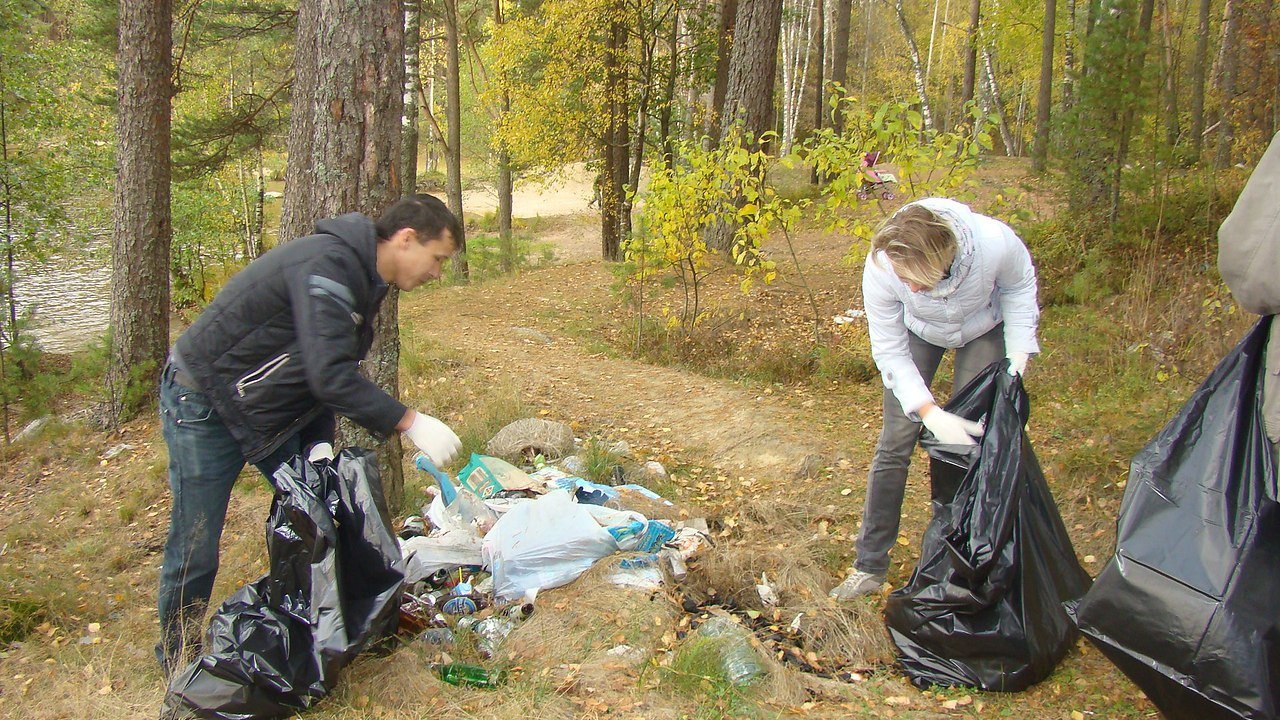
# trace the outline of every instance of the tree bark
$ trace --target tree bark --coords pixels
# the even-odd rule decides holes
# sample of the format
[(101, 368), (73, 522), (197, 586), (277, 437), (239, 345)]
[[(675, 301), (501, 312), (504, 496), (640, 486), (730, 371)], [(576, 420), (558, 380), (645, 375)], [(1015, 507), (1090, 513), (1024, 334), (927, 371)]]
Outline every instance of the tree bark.
[(403, 137), (401, 182), (406, 194), (416, 193), (417, 184), (416, 180), (418, 160), (419, 128), (419, 113), (418, 98), (421, 93), (421, 0), (403, 0), (404, 13), (405, 51), (405, 79), (403, 97)]
[(1067, 110), (1074, 105), (1074, 87), (1076, 72), (1076, 51), (1075, 44), (1077, 21), (1078, 0), (1067, 0), (1067, 26), (1064, 32), (1064, 46), (1062, 92), (1062, 107)]
[(1181, 131), (1178, 107), (1178, 55), (1174, 40), (1173, 22), (1168, 0), (1161, 0), (1162, 34), (1163, 106), (1165, 125), (1165, 144), (1168, 149), (1174, 148), (1178, 143)]
[[(457, 0), (443, 0), (446, 35), (446, 123), (447, 127), (446, 152), (446, 190), (448, 206), (452, 213), (461, 220), (463, 216), (461, 167), (461, 151), (460, 68), (459, 55), (461, 43)], [(466, 255), (465, 226), (463, 221), (463, 237), (456, 238), (460, 252), (454, 261), (456, 271), (465, 278), (469, 277), (469, 266)]]
[(629, 140), (625, 77), (621, 63), (626, 47), (626, 30), (621, 18), (623, 10), (616, 5), (612, 8), (605, 54), (605, 85), (607, 116), (606, 132), (601, 144), (602, 160), (602, 173), (599, 181), (601, 192), (600, 196), (602, 241), (602, 258), (611, 261), (621, 260), (624, 223), (623, 212), (625, 190), (628, 174)]
[[(832, 65), (830, 74), (832, 86), (840, 86), (847, 90), (848, 76), (848, 62), (852, 5), (853, 0), (833, 0), (835, 7), (835, 25), (832, 37)], [(842, 134), (845, 128), (845, 120), (842, 112), (836, 112), (832, 117), (832, 129), (837, 135)]]
[(757, 137), (772, 127), (773, 94), (781, 23), (781, 3), (777, 0), (740, 0), (737, 13), (720, 136), (723, 140), (731, 126), (738, 125), (745, 131)]
[[(512, 229), (513, 197), (513, 176), (510, 154), (505, 145), (497, 149), (498, 178), (497, 182), (498, 200), (497, 216), (503, 271), (509, 273), (514, 271), (517, 261)], [(505, 77), (498, 79), (502, 87), (500, 99), (500, 120), (508, 115), (511, 109), (510, 97)], [(505, 23), (505, 14), (502, 0), (494, 0), (494, 24), (499, 27)]]
[(1190, 111), (1191, 156), (1199, 163), (1203, 150), (1203, 137), (1205, 128), (1204, 115), (1204, 106), (1210, 18), (1211, 0), (1200, 0), (1199, 5), (1196, 45), (1192, 61)]
[(965, 63), (961, 102), (963, 104), (973, 101), (975, 97), (977, 62), (980, 41), (979, 37), (981, 17), (981, 0), (971, 0), (968, 46), (965, 58)]
[(669, 34), (667, 38), (668, 72), (664, 80), (663, 98), (659, 114), (659, 145), (662, 149), (661, 163), (662, 167), (668, 167), (674, 155), (674, 149), (672, 129), (673, 107), (675, 100), (676, 81), (679, 70), (679, 29), (681, 20), (680, 5), (674, 2)]
[(994, 69), (994, 64), (989, 47), (983, 47), (982, 53), (984, 68), (984, 77), (988, 101), (998, 118), (998, 127), (1001, 139), (1006, 155), (1012, 156), (1017, 154), (1017, 144), (1008, 123), (1007, 114), (999, 88)]
[(920, 106), (924, 129), (930, 131), (933, 127), (932, 115), (928, 96), (924, 70), (920, 60), (920, 54), (903, 8), (902, 0), (893, 0), (893, 7), (901, 30), (907, 45), (913, 73), (913, 79)]
[(721, 0), (717, 39), (717, 58), (715, 82), (713, 90), (711, 120), (707, 134), (713, 139), (718, 139), (722, 132), (722, 119), (725, 107), (728, 86), (729, 72), (737, 14), (738, 0)]
[(1232, 157), (1232, 143), (1234, 135), (1234, 107), (1238, 66), (1238, 21), (1239, 11), (1235, 0), (1225, 0), (1222, 40), (1220, 52), (1221, 68), (1218, 87), (1221, 109), (1214, 162), (1214, 169), (1223, 169), (1230, 166)]
[(1037, 117), (1032, 162), (1032, 170), (1042, 174), (1046, 169), (1049, 143), (1053, 80), (1053, 61), (1055, 38), (1056, 0), (1045, 0), (1045, 16), (1042, 38), (1041, 66), (1037, 102)]
[[(315, 219), (355, 211), (375, 216), (400, 197), (404, 72), (404, 17), (399, 4), (367, 0), (303, 0), (298, 10), (295, 73), (281, 233), (282, 240), (311, 233)], [(375, 322), (375, 342), (361, 370), (392, 396), (398, 396), (399, 343), (397, 290), (391, 289)], [(353, 444), (376, 448), (385, 496), (390, 510), (396, 513), (403, 500), (402, 450), (398, 434), (382, 444), (345, 420), (340, 426), (339, 446)]]
[(170, 142), (172, 85), (171, 0), (132, 2), (121, 0), (119, 8), (119, 36), (117, 110), (117, 174), (114, 195), (110, 311), (111, 351), (107, 377), (109, 392), (109, 420), (114, 424), (132, 417), (136, 412), (154, 402), (158, 376), (169, 348), (170, 256), (172, 232), (170, 202)]

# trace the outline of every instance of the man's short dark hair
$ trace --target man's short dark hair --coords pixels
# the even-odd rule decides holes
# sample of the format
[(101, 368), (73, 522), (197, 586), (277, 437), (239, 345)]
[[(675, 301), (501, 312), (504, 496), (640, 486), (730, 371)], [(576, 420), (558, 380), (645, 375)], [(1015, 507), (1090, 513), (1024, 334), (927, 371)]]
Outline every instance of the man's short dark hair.
[(462, 227), (458, 218), (436, 197), (421, 193), (403, 197), (382, 214), (375, 224), (378, 238), (380, 242), (388, 239), (398, 231), (404, 228), (411, 228), (416, 231), (419, 241), (425, 243), (440, 238), (443, 230), (448, 229), (456, 248), (462, 239)]

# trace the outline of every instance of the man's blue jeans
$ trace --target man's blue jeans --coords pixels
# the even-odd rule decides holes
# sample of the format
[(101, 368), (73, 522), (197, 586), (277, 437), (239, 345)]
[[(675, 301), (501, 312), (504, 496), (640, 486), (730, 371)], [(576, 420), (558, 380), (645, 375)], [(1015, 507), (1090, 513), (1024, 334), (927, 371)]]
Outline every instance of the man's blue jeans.
[[(169, 450), (169, 482), (172, 499), (170, 522), (160, 579), (158, 605), (161, 639), (155, 653), (167, 675), (198, 650), (203, 620), (219, 565), (219, 544), (232, 488), (246, 462), (240, 446), (213, 409), (207, 395), (177, 383), (171, 363), (162, 372), (159, 395), (163, 435)], [(269, 478), (275, 469), (301, 451), (301, 434), (297, 434), (256, 467)]]

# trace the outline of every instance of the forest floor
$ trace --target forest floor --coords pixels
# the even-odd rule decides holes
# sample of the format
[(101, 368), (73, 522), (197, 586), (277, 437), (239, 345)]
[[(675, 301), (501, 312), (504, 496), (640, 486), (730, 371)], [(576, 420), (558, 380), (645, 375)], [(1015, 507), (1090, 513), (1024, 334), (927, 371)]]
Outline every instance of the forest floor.
[[(633, 461), (659, 460), (672, 474), (657, 490), (676, 502), (680, 516), (708, 518), (717, 544), (698, 557), (686, 586), (652, 595), (611, 585), (595, 570), (569, 586), (540, 594), (537, 613), (512, 634), (503, 656), (516, 670), (511, 682), (493, 691), (444, 685), (432, 672), (433, 650), (410, 641), (386, 655), (361, 657), (310, 718), (524, 717), (569, 718), (792, 717), (1034, 717), (1155, 717), (1155, 707), (1097, 651), (1081, 640), (1050, 677), (1021, 694), (915, 689), (896, 666), (881, 616), (886, 592), (841, 607), (824, 597), (852, 561), (868, 467), (880, 422), (882, 386), (870, 367), (864, 322), (835, 325), (831, 318), (860, 305), (861, 262), (846, 263), (850, 239), (813, 227), (795, 236), (798, 264), (786, 265), (784, 247), (771, 248), (782, 267), (779, 282), (742, 293), (732, 272), (717, 275), (704, 289), (711, 314), (695, 341), (641, 340), (663, 346), (635, 359), (635, 308), (618, 300), (610, 267), (599, 260), (598, 215), (544, 213), (534, 240), (555, 248), (555, 261), (515, 274), (402, 295), (402, 393), (407, 403), (446, 419), (473, 449), (511, 418), (533, 416), (568, 422), (582, 439), (628, 443)], [(15, 719), (156, 717), (165, 689), (153, 656), (155, 587), (168, 512), (165, 448), (155, 418), (142, 418), (112, 433), (91, 430), (71, 412), (7, 454), (0, 483), (0, 691), (0, 714)], [(1027, 382), (1033, 405), (1029, 433), (1083, 566), (1096, 575), (1113, 551), (1115, 520), (1130, 458), (1179, 406), (1213, 360), (1177, 366), (1157, 321), (1170, 310), (1116, 297), (1102, 304), (1047, 306), (1042, 319), (1044, 353), (1032, 361)], [(680, 596), (719, 597), (746, 608), (761, 570), (777, 580), (782, 625), (804, 611), (815, 654), (808, 664), (845, 673), (828, 679), (773, 661), (768, 679), (746, 689), (727, 684), (682, 638), (690, 623)], [(261, 527), (272, 495), (262, 478), (247, 470), (232, 497), (214, 602), (266, 571)], [(910, 575), (929, 514), (927, 459), (916, 454), (888, 585), (901, 586)], [(1030, 206), (1048, 205), (1018, 164), (1000, 163), (985, 168), (981, 188), (1021, 187)], [(1186, 296), (1212, 294), (1217, 280), (1192, 274), (1179, 278)], [(406, 472), (407, 512), (425, 500), (422, 477)], [(1232, 319), (1216, 329), (1218, 358), (1243, 326)], [(649, 301), (654, 309), (679, 307), (681, 292), (673, 286)], [(639, 650), (635, 657), (607, 653), (623, 643)], [(936, 387), (950, 386), (945, 366)]]

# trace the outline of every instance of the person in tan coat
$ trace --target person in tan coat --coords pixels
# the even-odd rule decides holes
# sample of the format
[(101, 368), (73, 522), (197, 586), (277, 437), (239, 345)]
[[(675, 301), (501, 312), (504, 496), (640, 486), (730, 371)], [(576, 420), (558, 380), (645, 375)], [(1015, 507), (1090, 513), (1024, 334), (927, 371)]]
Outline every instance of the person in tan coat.
[[(1218, 263), (1220, 272), (1234, 297), (1245, 310), (1262, 315), (1274, 315), (1280, 312), (1280, 132), (1273, 139), (1253, 172), (1232, 211), (1220, 226)], [(1273, 320), (1266, 351), (1263, 399), (1263, 416), (1266, 432), (1273, 444), (1280, 442), (1280, 323)]]

